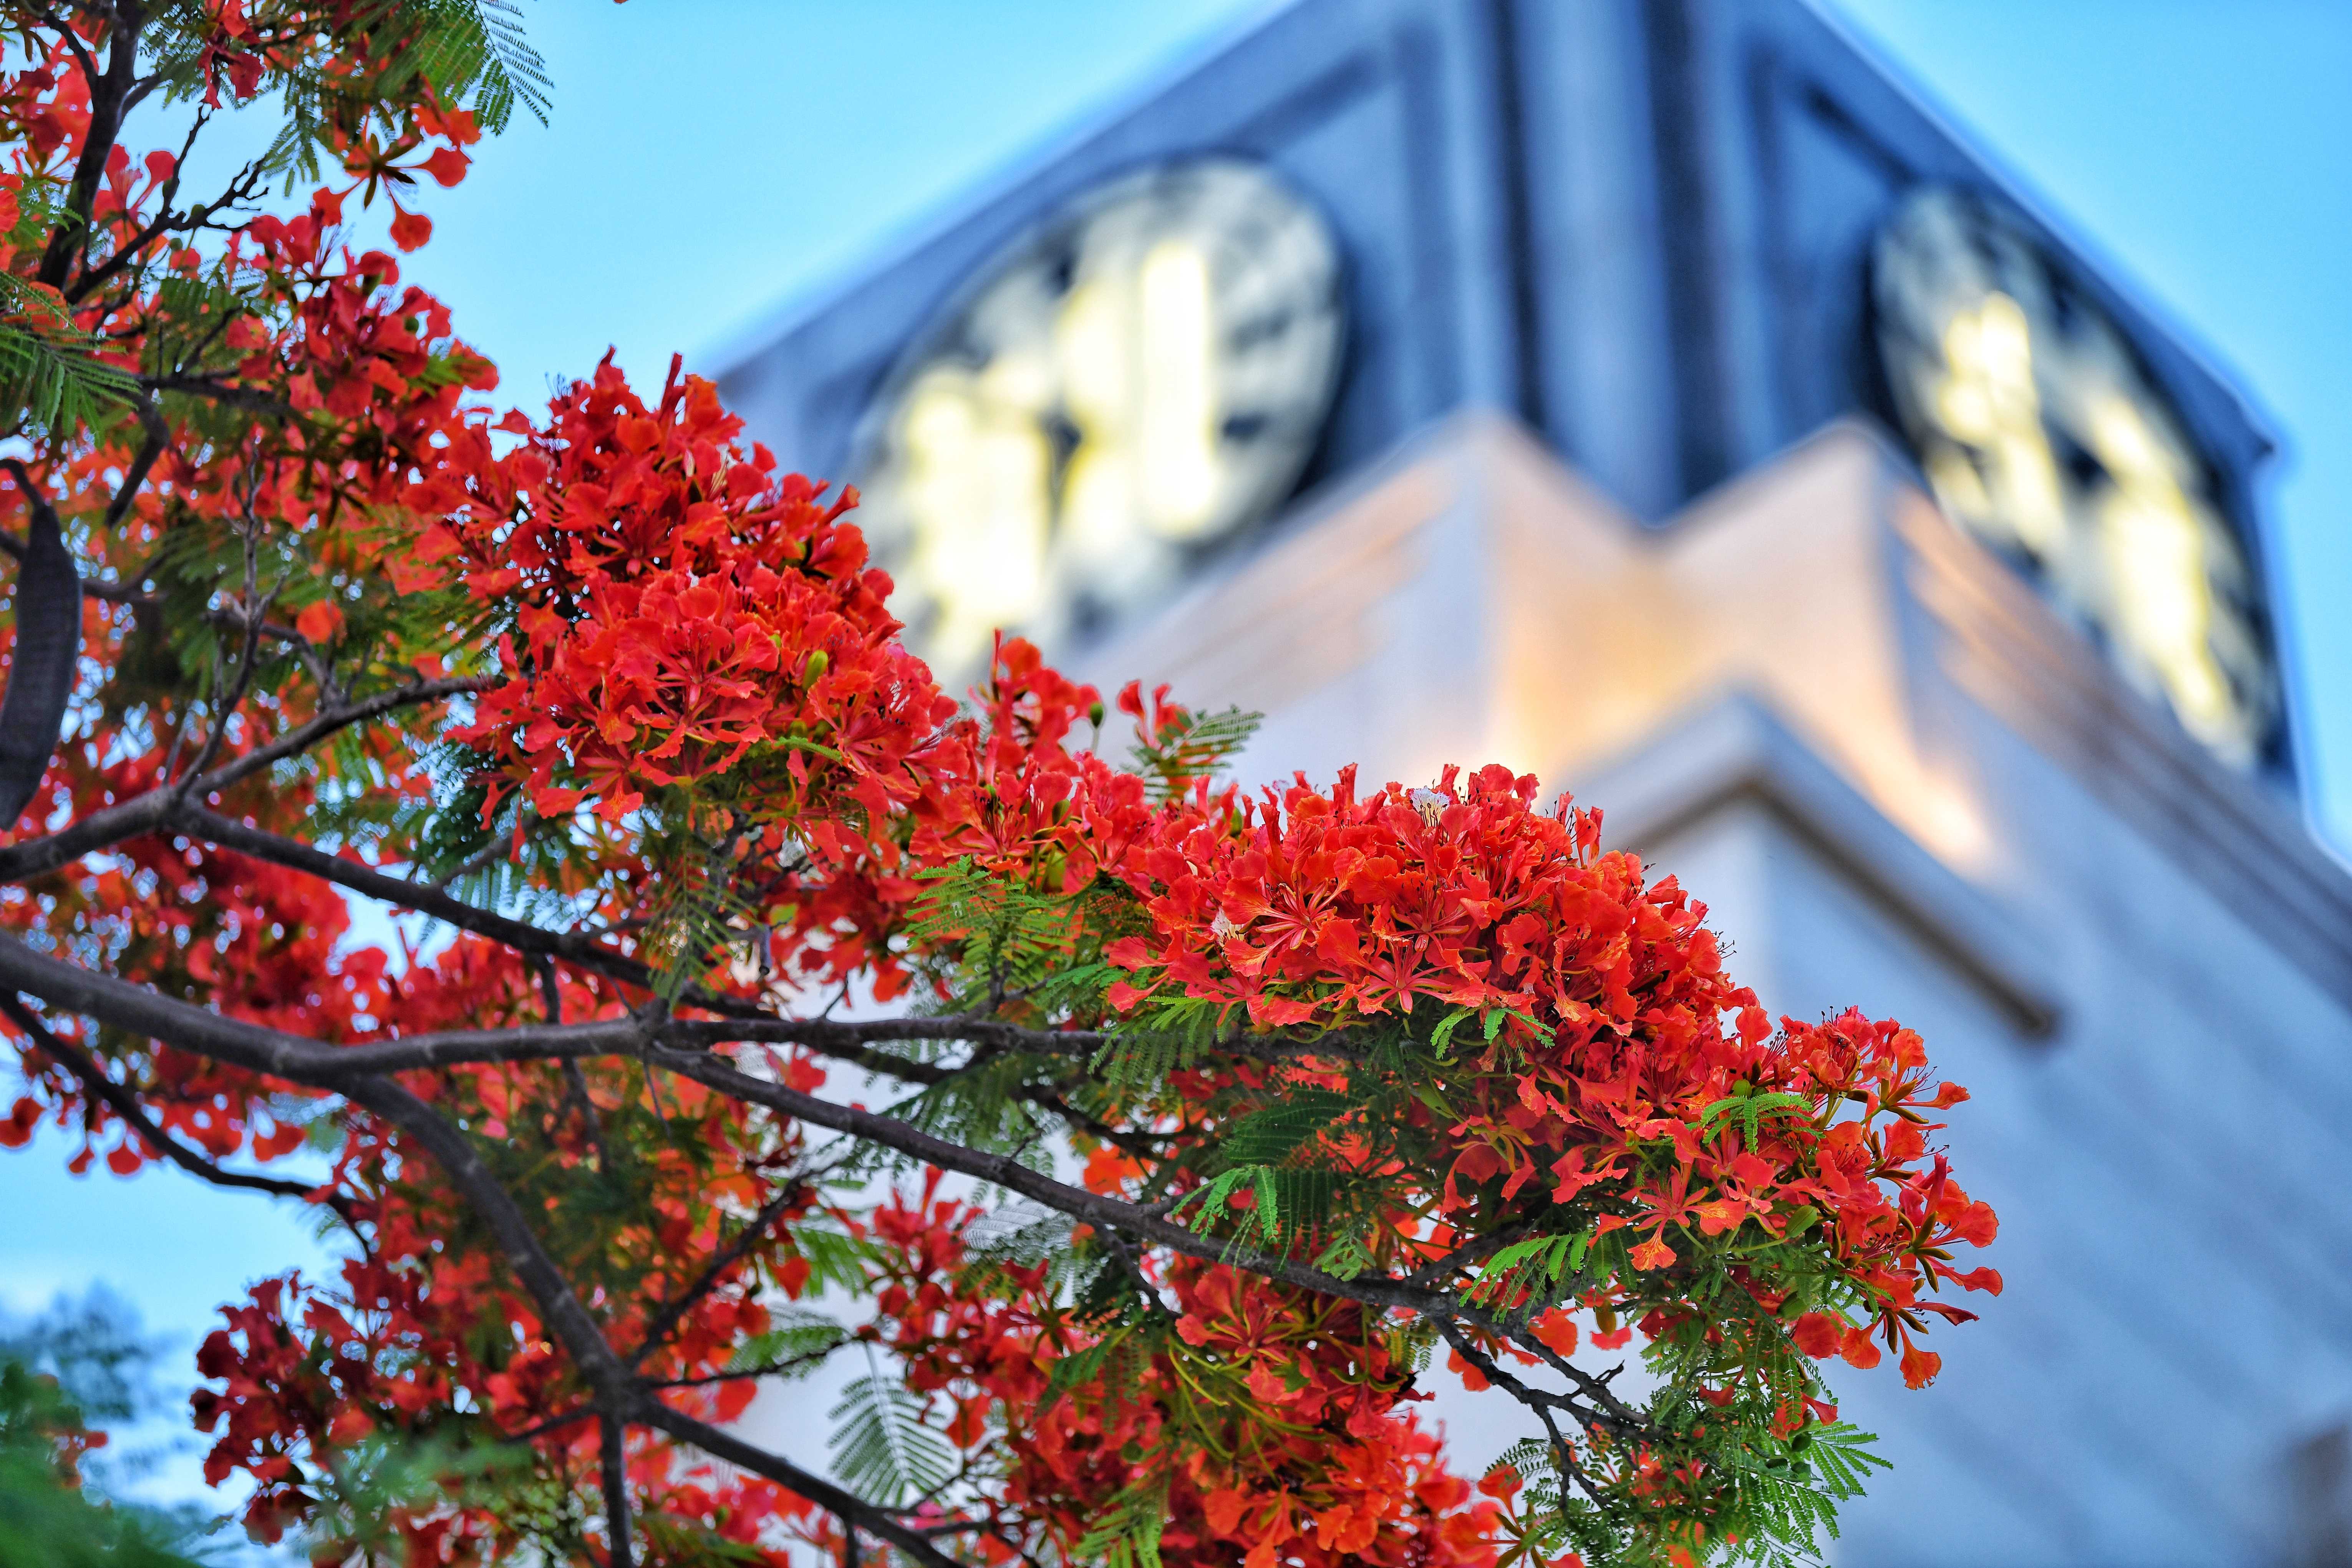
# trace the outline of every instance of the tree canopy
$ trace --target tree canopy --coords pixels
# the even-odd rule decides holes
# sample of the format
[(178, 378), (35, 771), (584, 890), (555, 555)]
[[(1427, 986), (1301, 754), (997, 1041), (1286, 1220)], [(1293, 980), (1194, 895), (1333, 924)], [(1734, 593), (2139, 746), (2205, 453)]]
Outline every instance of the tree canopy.
[[(903, 642), (851, 493), (793, 475), (693, 375), (635, 389), (610, 358), (534, 409), (500, 404), (495, 370), (347, 219), (384, 201), (396, 249), (428, 241), (423, 197), (462, 180), (481, 134), (547, 104), (547, 79), (504, 0), (8, 0), (0, 207), (1, 514), (14, 569), (0, 749), (0, 1005), (21, 1080), (0, 1139), (130, 1176), (154, 1163), (313, 1212), (340, 1239), (336, 1271), (262, 1280), (202, 1344), (194, 1414), (213, 1479), (248, 1478), (247, 1527), (329, 1561), (850, 1562), (1431, 1567), (1808, 1559), (1876, 1460), (1833, 1405), (1824, 1360), (1935, 1378), (1926, 1329), (2000, 1277), (1958, 1259), (1995, 1234), (1932, 1140), (1964, 1090), (1937, 1082), (1915, 1033), (1860, 1016), (1772, 1020), (1727, 971), (1702, 903), (1602, 837), (1601, 816), (1492, 765), (1406, 787), (1340, 775), (1246, 793), (1220, 776), (1249, 724), (1130, 687), (1108, 702), (1009, 639), (972, 692), (946, 691)], [(862, 1370), (839, 1403), (827, 1474), (761, 1447), (739, 1420), (758, 1393), (835, 1359)], [(1522, 1419), (1528, 1437), (1486, 1474), (1461, 1474), (1414, 1407), (1437, 1360)], [(227, 112), (282, 116), (268, 152), (201, 192), (183, 174), (205, 128)], [(418, 949), (359, 939), (354, 900), (428, 916), (440, 937)], [(147, 101), (177, 106), (175, 148), (126, 146), (126, 115)], [(79, 1418), (25, 1395), (23, 1425), (46, 1421), (67, 1476)], [(1612, 1368), (1647, 1358), (1638, 1397)]]

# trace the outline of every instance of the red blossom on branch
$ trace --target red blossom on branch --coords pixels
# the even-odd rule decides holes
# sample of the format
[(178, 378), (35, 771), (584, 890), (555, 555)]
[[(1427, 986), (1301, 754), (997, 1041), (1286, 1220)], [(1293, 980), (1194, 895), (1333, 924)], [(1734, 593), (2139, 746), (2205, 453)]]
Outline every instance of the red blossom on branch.
[[(415, 62), (471, 59), (438, 9), (216, 0), (160, 15), (126, 5), (11, 11), (24, 49), (0, 75), (0, 256), (8, 329), (69, 359), (68, 392), (16, 411), (0, 492), (23, 563), (1, 635), (0, 782), (27, 804), (0, 846), (0, 1008), (17, 1068), (0, 1141), (129, 1176), (152, 1163), (319, 1213), (341, 1239), (336, 1269), (258, 1284), (200, 1349), (208, 1476), (249, 1482), (248, 1529), (338, 1561), (365, 1550), (415, 1563), (832, 1558), (880, 1542), (909, 1562), (1505, 1568), (1698, 1560), (1758, 1542), (1843, 1494), (1801, 1455), (1853, 1452), (1818, 1363), (1937, 1376), (1926, 1332), (2001, 1278), (1960, 1258), (1997, 1231), (1936, 1140), (1964, 1090), (1934, 1080), (1920, 1037), (1892, 1021), (1770, 1019), (1727, 973), (1703, 903), (1601, 837), (1601, 818), (1496, 767), (1370, 789), (1349, 772), (1246, 795), (1216, 777), (1243, 725), (1130, 686), (1110, 704), (1013, 639), (961, 701), (906, 647), (845, 491), (792, 474), (679, 364), (642, 396), (610, 357), (533, 412), (491, 405), (498, 375), (392, 256), (350, 243), (347, 218), (383, 199), (398, 248), (426, 242), (430, 193), (462, 180), (502, 91)], [(125, 108), (157, 90), (215, 108), (296, 99), (319, 110), (285, 144), (345, 179), (273, 207), (297, 154), (203, 196), (184, 189), (188, 151), (121, 145)], [(875, 1357), (824, 1475), (753, 1442), (756, 1392), (835, 1356)], [(1473, 1484), (1415, 1406), (1438, 1349), (1466, 1384), (1519, 1410), (1531, 1440)], [(423, 947), (357, 942), (347, 899), (415, 910), (438, 923)], [(1667, 1392), (1636, 1408), (1591, 1367), (1639, 1336)]]

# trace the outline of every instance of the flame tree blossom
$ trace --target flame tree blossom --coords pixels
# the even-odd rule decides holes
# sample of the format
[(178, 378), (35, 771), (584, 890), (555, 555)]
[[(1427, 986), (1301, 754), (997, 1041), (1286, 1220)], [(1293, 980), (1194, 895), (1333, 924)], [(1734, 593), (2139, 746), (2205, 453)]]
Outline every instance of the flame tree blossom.
[[(1928, 1330), (1968, 1321), (1996, 1220), (1955, 1181), (1939, 1118), (1965, 1100), (1895, 1021), (1771, 1018), (1727, 972), (1702, 902), (1603, 837), (1601, 817), (1494, 766), (1375, 788), (1351, 773), (1246, 793), (1219, 779), (1248, 725), (1131, 686), (1107, 700), (1009, 639), (972, 692), (947, 692), (905, 645), (848, 493), (793, 474), (695, 376), (635, 389), (609, 358), (536, 407), (499, 403), (496, 371), (352, 221), (379, 202), (396, 252), (430, 241), (429, 192), (462, 182), (485, 134), (545, 102), (545, 76), (499, 6), (312, 0), (6, 6), (15, 49), (0, 75), (0, 372), (14, 390), (0, 474), (14, 599), (0, 625), (0, 1015), (14, 1066), (0, 1144), (130, 1178), (154, 1165), (315, 1215), (341, 1238), (333, 1268), (261, 1280), (201, 1344), (194, 1415), (213, 1480), (244, 1478), (247, 1529), (327, 1561), (852, 1561), (877, 1546), (910, 1563), (1444, 1567), (1803, 1559), (1876, 1461), (1835, 1410), (1826, 1363), (1934, 1381)], [(1521, 1418), (1528, 1438), (1480, 1475), (1458, 1470), (1420, 1404), (1439, 1362)], [(761, 1446), (757, 1394), (835, 1362), (853, 1371), (822, 1472)], [(183, 172), (217, 115), (289, 112), (268, 153), (203, 192)], [(348, 900), (426, 915), (444, 935), (422, 951), (358, 941)], [(126, 112), (160, 95), (194, 126), (177, 147), (128, 148)], [(1608, 1368), (1645, 1356), (1655, 1392), (1634, 1400)]]

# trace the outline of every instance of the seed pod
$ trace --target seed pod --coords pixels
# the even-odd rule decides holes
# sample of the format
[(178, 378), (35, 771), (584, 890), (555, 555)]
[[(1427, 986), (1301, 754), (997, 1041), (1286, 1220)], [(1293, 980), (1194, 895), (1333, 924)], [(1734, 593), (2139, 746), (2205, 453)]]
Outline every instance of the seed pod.
[(27, 547), (19, 570), (15, 597), (16, 639), (5, 697), (0, 699), (0, 827), (13, 826), (37, 791), (55, 751), (72, 688), (81, 644), (81, 584), (70, 554), (64, 545), (56, 514), (45, 500), (34, 496)]

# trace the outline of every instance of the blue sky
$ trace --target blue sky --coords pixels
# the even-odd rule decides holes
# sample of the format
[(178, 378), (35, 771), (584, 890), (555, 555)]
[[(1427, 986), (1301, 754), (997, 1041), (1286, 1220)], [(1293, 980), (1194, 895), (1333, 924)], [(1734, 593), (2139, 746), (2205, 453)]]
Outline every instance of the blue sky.
[[(634, 374), (656, 381), (673, 349), (708, 368), (751, 326), (923, 224), (927, 214), (1272, 7), (1254, 0), (646, 0), (623, 7), (578, 0), (526, 8), (557, 84), (552, 126), (525, 123), (479, 152), (474, 177), (430, 204), (439, 235), (409, 272), (451, 302), (460, 331), (503, 366), (507, 396), (536, 402), (549, 376), (585, 372), (610, 343)], [(2334, 837), (2352, 843), (2352, 617), (2337, 608), (2352, 568), (2352, 399), (2344, 395), (2352, 298), (2340, 278), (2352, 213), (2352, 5), (2323, 0), (1843, 0), (1838, 11), (2140, 291), (2239, 377), (2284, 437), (2270, 513), (2305, 740)], [(320, 1257), (298, 1215), (155, 1172), (135, 1181), (64, 1176), (57, 1142), (0, 1159), (0, 1305), (31, 1307), (56, 1290), (106, 1279), (176, 1341), (175, 1371), (218, 1303), (259, 1274)]]
[[(582, 374), (610, 343), (634, 375), (656, 381), (673, 350), (710, 369), (748, 330), (913, 231), (988, 177), (1115, 106), (1166, 68), (1278, 8), (1264, 0), (664, 0), (627, 5), (534, 5), (528, 15), (557, 82), (552, 127), (526, 123), (484, 151), (473, 178), (433, 205), (440, 233), (412, 270), (452, 303), (460, 328), (505, 368), (509, 396), (534, 398), (551, 374)], [(1832, 0), (1840, 15), (2140, 292), (2238, 377), (2284, 438), (2271, 492), (2275, 560), (2315, 809), (2338, 843), (2352, 844), (2352, 619), (2334, 608), (2352, 567), (2352, 403), (2340, 394), (2352, 338), (2352, 292), (2337, 281), (2352, 205), (2352, 5), (2318, 0)]]

